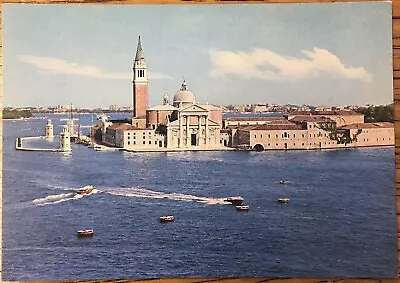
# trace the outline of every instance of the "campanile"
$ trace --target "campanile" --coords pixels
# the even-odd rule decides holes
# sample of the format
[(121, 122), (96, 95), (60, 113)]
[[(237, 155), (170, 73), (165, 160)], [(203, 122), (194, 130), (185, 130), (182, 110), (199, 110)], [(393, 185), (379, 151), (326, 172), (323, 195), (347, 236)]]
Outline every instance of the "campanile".
[(148, 83), (147, 66), (142, 49), (140, 36), (139, 36), (136, 54), (135, 59), (133, 65), (133, 103), (133, 117), (140, 117), (146, 115), (146, 110), (148, 107)]

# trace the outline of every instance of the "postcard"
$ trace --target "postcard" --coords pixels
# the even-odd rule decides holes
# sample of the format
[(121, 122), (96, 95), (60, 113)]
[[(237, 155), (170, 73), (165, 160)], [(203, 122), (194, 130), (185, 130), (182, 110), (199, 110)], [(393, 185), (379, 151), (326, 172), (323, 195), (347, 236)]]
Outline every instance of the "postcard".
[(209, 5), (3, 5), (4, 96), (3, 101), (3, 280), (57, 280), (135, 278), (280, 277), (397, 277), (397, 247), (392, 72), (392, 4), (381, 2), (360, 3)]

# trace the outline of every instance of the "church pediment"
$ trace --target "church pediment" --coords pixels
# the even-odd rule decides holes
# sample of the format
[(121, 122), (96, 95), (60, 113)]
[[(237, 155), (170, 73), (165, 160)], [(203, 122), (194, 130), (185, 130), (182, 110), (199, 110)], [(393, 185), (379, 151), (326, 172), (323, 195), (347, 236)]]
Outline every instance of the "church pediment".
[(208, 114), (208, 110), (207, 109), (200, 106), (196, 104), (192, 104), (192, 105), (187, 106), (179, 111), (182, 113), (191, 112), (207, 112)]

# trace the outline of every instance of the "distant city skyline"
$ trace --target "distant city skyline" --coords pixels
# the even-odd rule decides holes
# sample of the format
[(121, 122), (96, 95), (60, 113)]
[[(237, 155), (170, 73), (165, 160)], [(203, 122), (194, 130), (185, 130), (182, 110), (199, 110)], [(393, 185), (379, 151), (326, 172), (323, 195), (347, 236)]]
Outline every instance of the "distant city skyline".
[(308, 105), (356, 105), (392, 103), (392, 33), (391, 4), (382, 2), (364, 2), (360, 3), (229, 5), (145, 5), (117, 6), (37, 5), (3, 4), (3, 73), (3, 107), (74, 105), (81, 108), (107, 107), (111, 105), (132, 106), (132, 65), (136, 50), (137, 38), (141, 35), (144, 54), (149, 69), (149, 106), (162, 103), (163, 96), (167, 92), (171, 101), (184, 77), (198, 102), (220, 105), (238, 105), (264, 103)]

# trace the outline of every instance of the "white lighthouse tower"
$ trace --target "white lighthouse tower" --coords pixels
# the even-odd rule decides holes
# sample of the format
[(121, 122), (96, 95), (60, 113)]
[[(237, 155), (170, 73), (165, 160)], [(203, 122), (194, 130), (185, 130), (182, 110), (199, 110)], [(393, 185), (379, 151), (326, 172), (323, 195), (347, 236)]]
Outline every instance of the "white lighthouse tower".
[(54, 128), (52, 123), (50, 119), (48, 119), (47, 122), (45, 130), (45, 135), (46, 139), (52, 139), (54, 136), (53, 130)]
[(63, 151), (71, 151), (71, 144), (70, 140), (71, 136), (70, 134), (68, 125), (64, 125), (61, 133), (60, 134), (60, 149)]

